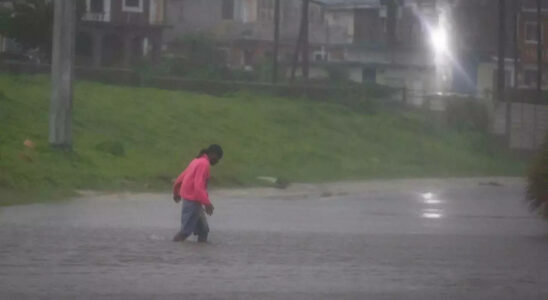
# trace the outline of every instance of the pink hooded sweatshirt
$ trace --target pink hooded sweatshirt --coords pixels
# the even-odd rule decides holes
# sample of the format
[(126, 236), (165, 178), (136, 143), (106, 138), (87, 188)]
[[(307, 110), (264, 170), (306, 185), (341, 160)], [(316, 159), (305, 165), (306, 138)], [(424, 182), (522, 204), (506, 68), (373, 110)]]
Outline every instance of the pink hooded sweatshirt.
[(200, 157), (193, 160), (185, 170), (180, 174), (175, 183), (173, 189), (173, 194), (177, 195), (186, 200), (195, 201), (199, 202), (204, 205), (211, 205), (207, 190), (207, 185), (210, 174), (210, 163), (207, 155), (205, 154)]

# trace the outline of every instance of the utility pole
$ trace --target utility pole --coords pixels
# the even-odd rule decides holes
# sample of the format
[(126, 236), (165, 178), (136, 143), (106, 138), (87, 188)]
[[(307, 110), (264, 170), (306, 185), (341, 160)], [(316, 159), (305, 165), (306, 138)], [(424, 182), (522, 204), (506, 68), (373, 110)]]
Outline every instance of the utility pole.
[(509, 102), (507, 101), (505, 93), (506, 73), (505, 75), (506, 37), (506, 0), (499, 0), (499, 5), (498, 10), (499, 14), (498, 19), (499, 23), (498, 36), (498, 59), (497, 94), (499, 102), (505, 102), (506, 106), (505, 123), (505, 134), (506, 140), (509, 146), (510, 138), (510, 127), (511, 106)]
[[(511, 94), (513, 96), (506, 96), (506, 124), (511, 124), (512, 120), (512, 103), (514, 95), (517, 95), (518, 83), (519, 57), (519, 20), (521, 8), (521, 0), (515, 0), (514, 3), (514, 51), (514, 83), (513, 87), (515, 92)], [(523, 127), (523, 102), (521, 108), (521, 121)], [(511, 126), (506, 126), (505, 130), (511, 130)], [(508, 140), (508, 146), (510, 146), (510, 140)], [(511, 137), (511, 133), (507, 136)]]
[(497, 89), (498, 95), (500, 101), (504, 97), (505, 81), (505, 58), (506, 36), (506, 24), (505, 20), (506, 12), (506, 0), (499, 0), (499, 4), (498, 9), (499, 15), (498, 19), (499, 23), (498, 34), (498, 56)]
[(514, 21), (514, 44), (514, 87), (516, 90), (518, 86), (518, 82), (519, 56), (520, 51), (519, 42), (519, 22), (521, 7), (521, 0), (516, 0), (515, 2)]
[[(303, 76), (308, 79), (308, 18), (308, 14), (309, 0), (302, 0), (301, 18), (298, 37), (293, 58), (291, 74), (291, 81), (295, 80), (296, 71), (299, 60), (300, 56), (302, 60), (302, 66)], [(302, 54), (306, 52), (306, 55)]]
[[(542, 0), (537, 0), (537, 62), (537, 83), (538, 100), (539, 102), (542, 98), (543, 69), (543, 31), (542, 8)], [(536, 149), (537, 147), (537, 114), (536, 110), (537, 106), (537, 103), (534, 104), (533, 129), (533, 148)]]
[(302, 16), (303, 20), (303, 36), (302, 59), (302, 66), (303, 76), (306, 81), (309, 77), (309, 4), (310, 0), (303, 0), (303, 12)]
[(537, 89), (540, 95), (542, 89), (543, 67), (543, 43), (542, 32), (543, 34), (542, 25), (542, 5), (541, 7), (542, 0), (537, 0), (537, 57), (537, 64), (538, 68), (537, 77)]
[(76, 1), (58, 0), (54, 0), (54, 18), (52, 60), (51, 74), (52, 88), (49, 122), (49, 142), (51, 146), (70, 150), (72, 146), (72, 98), (73, 94), (74, 60), (75, 33), (76, 13)]
[(387, 22), (386, 26), (387, 30), (387, 41), (390, 48), (392, 50), (396, 41), (396, 29), (397, 19), (398, 3), (396, 3), (396, 0), (388, 0), (386, 1), (387, 11)]
[(278, 77), (278, 54), (279, 50), (280, 22), (280, 0), (275, 0), (274, 15), (274, 39), (273, 56), (273, 60), (272, 81), (274, 84), (277, 83)]

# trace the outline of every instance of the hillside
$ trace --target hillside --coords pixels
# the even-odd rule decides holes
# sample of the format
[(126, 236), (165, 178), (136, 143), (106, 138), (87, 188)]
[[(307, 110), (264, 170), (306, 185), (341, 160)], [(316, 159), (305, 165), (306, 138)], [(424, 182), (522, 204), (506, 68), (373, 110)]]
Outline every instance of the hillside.
[(490, 144), (487, 137), (479, 133), (434, 129), (416, 113), (391, 111), (361, 112), (339, 105), (245, 93), (216, 97), (199, 94), (144, 88), (119, 87), (89, 82), (78, 82), (75, 88), (74, 111), (74, 152), (67, 153), (51, 150), (47, 143), (49, 99), (49, 82), (47, 76), (13, 76), (0, 74), (0, 205), (49, 200), (70, 195), (76, 189), (122, 190), (169, 190), (170, 182), (199, 150), (211, 143), (219, 143), (225, 148), (225, 158), (213, 171), (212, 186), (244, 186), (261, 184), (257, 176), (275, 176), (291, 182), (325, 181), (351, 179), (450, 176), (519, 175), (523, 173), (525, 163), (513, 159)]

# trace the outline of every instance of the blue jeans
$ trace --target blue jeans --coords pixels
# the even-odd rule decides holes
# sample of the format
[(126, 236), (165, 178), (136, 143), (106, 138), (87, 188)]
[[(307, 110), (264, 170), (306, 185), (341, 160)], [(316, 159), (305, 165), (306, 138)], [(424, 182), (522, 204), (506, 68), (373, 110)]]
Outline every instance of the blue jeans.
[(209, 229), (206, 216), (203, 207), (201, 203), (197, 201), (183, 200), (181, 219), (181, 229), (180, 234), (185, 238), (193, 234), (198, 236), (198, 242), (206, 242), (208, 237)]

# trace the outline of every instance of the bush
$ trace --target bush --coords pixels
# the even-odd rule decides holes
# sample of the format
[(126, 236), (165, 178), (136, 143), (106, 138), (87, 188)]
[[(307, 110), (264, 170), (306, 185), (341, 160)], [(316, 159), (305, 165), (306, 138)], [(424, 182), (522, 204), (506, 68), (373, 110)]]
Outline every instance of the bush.
[(336, 66), (331, 66), (327, 68), (328, 76), (329, 80), (332, 82), (339, 83), (348, 81), (348, 72), (343, 68)]
[(548, 135), (542, 147), (540, 152), (537, 158), (534, 162), (528, 176), (528, 184), (526, 196), (526, 199), (531, 209), (538, 212), (539, 214), (548, 219)]
[(101, 152), (108, 153), (114, 156), (124, 156), (125, 154), (125, 149), (122, 143), (114, 141), (105, 141), (96, 145), (95, 149)]
[(454, 97), (454, 98), (447, 99), (447, 124), (451, 127), (460, 130), (476, 130), (486, 132), (488, 128), (488, 113), (484, 104), (473, 98)]
[(171, 44), (170, 49), (173, 55), (169, 62), (171, 75), (176, 76), (187, 77), (195, 79), (219, 80), (225, 72), (226, 66), (226, 59), (223, 54), (219, 49), (219, 46), (215, 40), (205, 35), (198, 35), (186, 35), (178, 39)]

